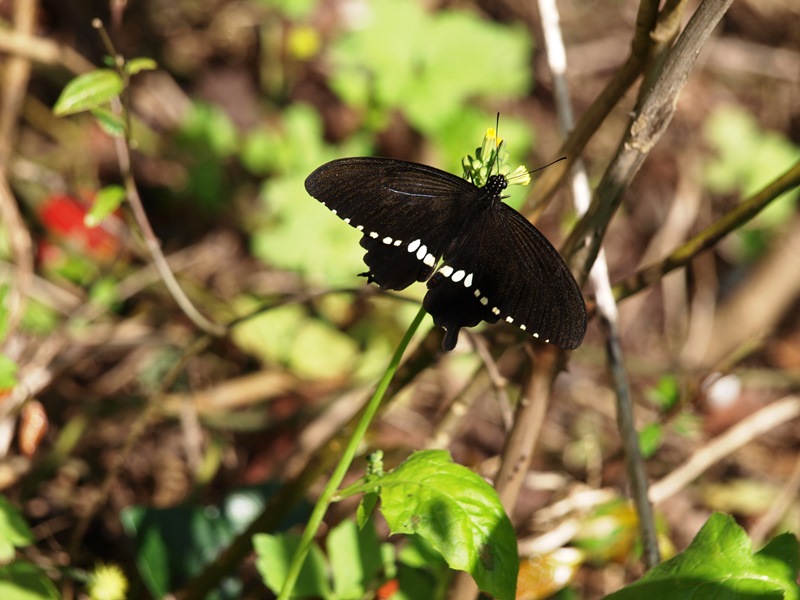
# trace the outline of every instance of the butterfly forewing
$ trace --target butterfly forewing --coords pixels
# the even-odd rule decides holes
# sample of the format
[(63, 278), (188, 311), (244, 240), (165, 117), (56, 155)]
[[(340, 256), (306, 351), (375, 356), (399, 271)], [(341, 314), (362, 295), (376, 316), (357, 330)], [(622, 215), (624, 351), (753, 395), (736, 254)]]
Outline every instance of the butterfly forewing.
[(368, 277), (384, 288), (400, 290), (414, 282), (428, 279), (449, 241), (462, 226), (481, 207), (473, 200), (481, 195), (478, 187), (446, 172), (422, 165), (397, 160), (373, 158), (348, 158), (330, 162), (315, 170), (306, 180), (306, 190), (349, 224), (363, 232), (361, 244), (367, 251), (365, 261), (369, 268)]

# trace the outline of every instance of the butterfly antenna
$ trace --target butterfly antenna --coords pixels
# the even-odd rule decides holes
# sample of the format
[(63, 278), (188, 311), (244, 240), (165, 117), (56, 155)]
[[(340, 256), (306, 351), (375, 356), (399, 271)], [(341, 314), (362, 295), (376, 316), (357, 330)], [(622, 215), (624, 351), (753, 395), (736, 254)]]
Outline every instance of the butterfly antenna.
[(500, 114), (499, 110), (496, 114), (495, 140), (495, 154), (494, 161), (497, 168), (497, 174), (500, 175), (499, 167), (500, 169), (499, 160), (499, 148), (500, 144), (499, 129), (499, 122)]
[(529, 171), (528, 172), (529, 175), (545, 169), (551, 166), (556, 163), (567, 159), (567, 157), (563, 156), (543, 166), (533, 170)]

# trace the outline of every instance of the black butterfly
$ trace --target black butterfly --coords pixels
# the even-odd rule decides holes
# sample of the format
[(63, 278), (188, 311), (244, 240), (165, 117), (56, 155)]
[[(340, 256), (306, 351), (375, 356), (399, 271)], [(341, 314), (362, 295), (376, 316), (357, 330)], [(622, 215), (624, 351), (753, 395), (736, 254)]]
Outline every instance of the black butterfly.
[(508, 183), (504, 175), (491, 175), (483, 188), (449, 173), (424, 165), (387, 158), (345, 158), (324, 164), (309, 175), (305, 182), (306, 191), (347, 223), (364, 233), (360, 243), (367, 251), (364, 259), (370, 271), (361, 274), (384, 289), (402, 290), (416, 281), (427, 281), (428, 291), (422, 303), (437, 325), (444, 328), (443, 350), (454, 349), (460, 328), (475, 326), (483, 320), (492, 323), (502, 319), (541, 339), (566, 349), (577, 348), (585, 336), (587, 315), (580, 289), (560, 255), (543, 235), (519, 213), (502, 202), (502, 193)]

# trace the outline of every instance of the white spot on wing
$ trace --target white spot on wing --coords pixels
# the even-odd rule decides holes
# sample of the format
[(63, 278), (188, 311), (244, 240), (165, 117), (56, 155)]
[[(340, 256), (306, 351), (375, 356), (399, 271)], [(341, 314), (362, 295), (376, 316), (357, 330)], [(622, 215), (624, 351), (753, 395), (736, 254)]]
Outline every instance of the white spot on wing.
[(444, 277), (450, 277), (450, 276), (453, 272), (453, 268), (448, 265), (444, 265), (440, 270), (440, 271)]
[(466, 276), (466, 277), (464, 281), (464, 286), (468, 288), (472, 286), (473, 280), (473, 274), (471, 273)]
[(485, 297), (481, 297), (480, 302), (481, 304), (485, 306), (488, 305), (488, 298), (484, 296)]
[(424, 245), (421, 245), (417, 251), (416, 255), (419, 260), (423, 260), (425, 257), (427, 253), (427, 246), (423, 244)]
[(382, 239), (383, 243), (387, 245), (391, 245), (393, 241), (393, 239), (392, 238), (387, 236)]
[(533, 337), (538, 338), (539, 338), (539, 334), (535, 332), (533, 333)]
[(423, 260), (423, 263), (427, 265), (428, 266), (434, 266), (435, 262), (435, 258), (432, 254), (428, 253)]
[(479, 289), (475, 289), (474, 294), (475, 297), (478, 298), (479, 298), (481, 294)]
[(463, 270), (457, 270), (452, 276), (452, 281), (457, 282), (461, 281), (465, 276), (465, 271)]
[(400, 240), (395, 240), (393, 245), (396, 246), (400, 246), (402, 243), (402, 241)]
[(513, 323), (514, 319), (512, 317), (508, 316), (507, 316), (505, 320), (509, 323)]
[(332, 209), (332, 211), (331, 211), (333, 215), (337, 215), (338, 213), (336, 209)]
[(364, 227), (363, 225), (359, 225), (356, 227), (359, 231), (363, 231)]
[(344, 221), (347, 225), (348, 224), (351, 222), (351, 219), (349, 218), (345, 218)]
[(521, 330), (525, 331), (526, 329), (526, 325), (524, 324), (522, 324), (519, 326)]
[(498, 315), (500, 314), (500, 312), (499, 308), (495, 307), (494, 306), (491, 310), (493, 314)]
[(409, 252), (412, 253), (416, 252), (419, 247), (421, 243), (421, 239), (416, 239), (409, 244), (408, 249)]
[(370, 234), (369, 234), (371, 238), (375, 239), (379, 237), (379, 235), (378, 233), (373, 231), (374, 232), (370, 232)]

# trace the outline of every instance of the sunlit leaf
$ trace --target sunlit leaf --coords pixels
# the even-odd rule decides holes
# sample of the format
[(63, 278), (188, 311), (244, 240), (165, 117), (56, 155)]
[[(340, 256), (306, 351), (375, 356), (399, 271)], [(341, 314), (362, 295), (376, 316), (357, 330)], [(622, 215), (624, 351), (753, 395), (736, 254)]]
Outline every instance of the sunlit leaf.
[(111, 185), (100, 189), (95, 196), (94, 201), (90, 209), (84, 217), (84, 222), (86, 226), (91, 228), (99, 226), (105, 218), (117, 210), (126, 197), (125, 191), (123, 187), (116, 185)]
[(55, 104), (53, 110), (56, 115), (64, 116), (97, 108), (107, 103), (113, 98), (121, 93), (123, 89), (123, 82), (118, 73), (109, 69), (99, 69), (79, 76), (69, 82), (64, 89)]
[(621, 590), (606, 597), (606, 600), (637, 600), (644, 598), (651, 600), (691, 598), (712, 598), (716, 600), (739, 600), (743, 598), (758, 598), (762, 600), (797, 600), (800, 596), (797, 578), (800, 562), (797, 539), (789, 533), (774, 538), (763, 550), (753, 554), (751, 541), (744, 530), (728, 515), (715, 513), (709, 519), (686, 550), (649, 571), (639, 580)]
[(469, 572), (480, 588), (501, 600), (513, 600), (519, 564), (514, 531), (493, 488), (474, 472), (453, 462), (447, 451), (425, 451), (413, 454), (403, 463), (380, 479), (381, 510), (393, 533), (415, 534), (425, 538), (444, 558), (451, 568)]
[[(253, 538), (253, 546), (257, 554), (256, 565), (266, 585), (277, 594), (281, 589), (285, 581), (291, 561), (296, 552), (299, 545), (299, 537), (286, 535), (257, 534)], [(325, 598), (330, 597), (330, 589), (324, 555), (316, 543), (312, 545), (305, 559), (291, 597), (298, 597), (321, 596)]]
[(124, 67), (127, 73), (131, 75), (134, 75), (142, 71), (149, 70), (154, 70), (158, 68), (158, 64), (153, 59), (145, 57), (138, 57), (127, 61)]

